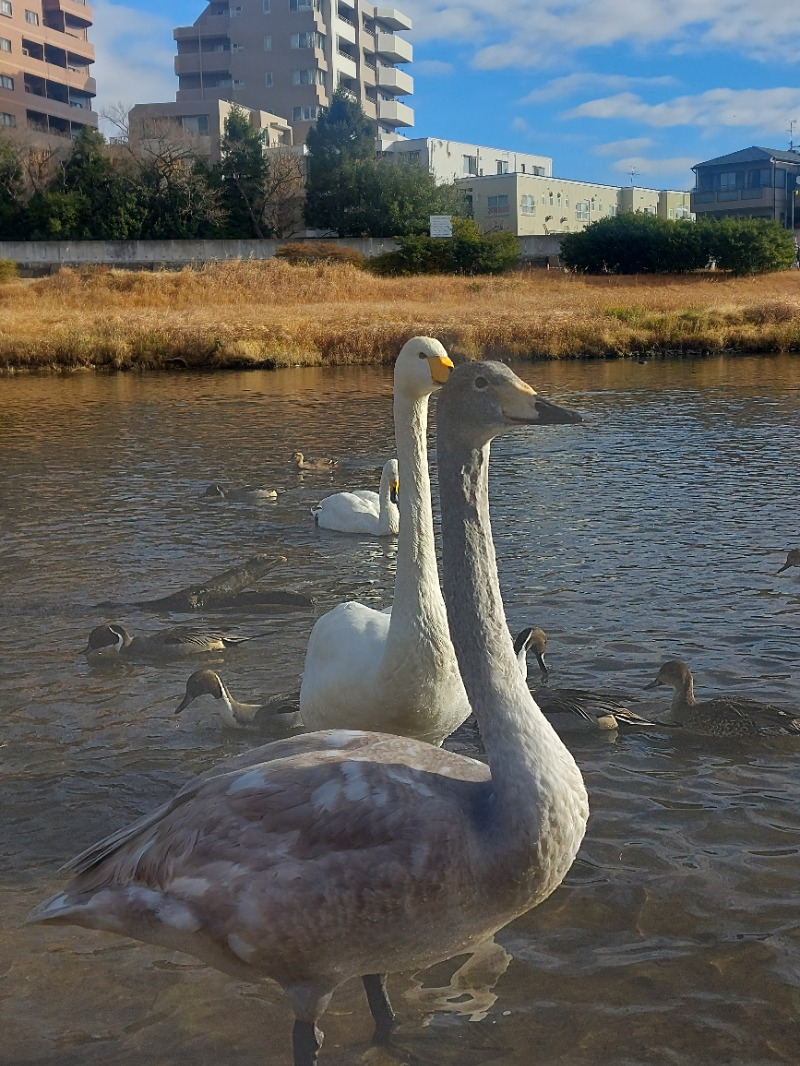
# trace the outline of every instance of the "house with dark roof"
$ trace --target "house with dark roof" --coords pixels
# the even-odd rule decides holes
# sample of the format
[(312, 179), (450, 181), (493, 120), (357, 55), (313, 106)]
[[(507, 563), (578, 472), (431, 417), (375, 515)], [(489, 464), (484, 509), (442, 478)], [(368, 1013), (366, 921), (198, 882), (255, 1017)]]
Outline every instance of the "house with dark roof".
[(697, 164), (692, 168), (695, 174), (695, 187), (691, 195), (691, 210), (700, 218), (709, 216), (718, 218), (749, 217), (772, 219), (793, 230), (800, 227), (800, 150), (781, 151), (763, 147), (753, 146), (742, 150)]

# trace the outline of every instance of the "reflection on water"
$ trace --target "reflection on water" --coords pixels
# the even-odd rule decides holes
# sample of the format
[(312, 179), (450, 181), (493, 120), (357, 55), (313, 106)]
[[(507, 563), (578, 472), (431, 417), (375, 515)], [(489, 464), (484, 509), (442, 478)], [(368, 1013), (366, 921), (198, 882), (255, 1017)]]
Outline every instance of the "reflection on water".
[[(320, 611), (347, 597), (388, 604), (394, 577), (395, 544), (316, 530), (308, 509), (330, 490), (375, 486), (392, 448), (391, 375), (385, 368), (214, 375), (19, 378), (3, 381), (0, 575), (5, 591), (0, 627), (0, 687), (3, 691), (0, 961), (4, 1063), (80, 1064), (285, 1063), (292, 1015), (277, 989), (244, 986), (181, 956), (78, 930), (19, 929), (25, 912), (61, 882), (56, 867), (77, 850), (165, 799), (185, 779), (253, 741), (222, 729), (210, 700), (173, 716), (193, 664), (90, 666), (77, 654), (94, 624), (115, 620), (142, 634), (187, 618), (98, 609), (92, 605), (157, 597), (203, 579), (260, 551), (280, 549), (290, 560), (264, 583), (317, 596)], [(800, 1002), (797, 901), (800, 866), (796, 740), (738, 744), (638, 733), (569, 737), (590, 789), (592, 815), (584, 845), (566, 883), (548, 902), (499, 934), (495, 954), (464, 968), (462, 959), (424, 974), (393, 976), (389, 985), (402, 1020), (394, 1052), (369, 1051), (370, 1020), (360, 987), (343, 988), (326, 1016), (324, 1062), (527, 1063), (565, 1063), (794, 1063)], [(492, 487), (495, 534), (510, 626), (539, 624), (549, 632), (551, 681), (642, 697), (641, 713), (666, 706), (669, 694), (642, 692), (664, 659), (677, 656), (690, 662), (700, 698), (726, 689), (797, 708), (799, 571), (775, 575), (789, 547), (800, 546), (800, 378), (795, 357), (642, 364), (614, 362), (516, 367), (536, 387), (586, 414), (584, 425), (519, 433), (495, 444)], [(295, 612), (235, 619), (270, 635), (212, 663), (240, 699), (253, 701), (296, 687), (313, 614)], [(253, 505), (201, 499), (214, 483), (275, 485), (278, 502)], [(294, 448), (341, 457), (336, 475), (299, 475), (287, 462)], [(208, 627), (230, 628), (231, 616), (203, 614)]]

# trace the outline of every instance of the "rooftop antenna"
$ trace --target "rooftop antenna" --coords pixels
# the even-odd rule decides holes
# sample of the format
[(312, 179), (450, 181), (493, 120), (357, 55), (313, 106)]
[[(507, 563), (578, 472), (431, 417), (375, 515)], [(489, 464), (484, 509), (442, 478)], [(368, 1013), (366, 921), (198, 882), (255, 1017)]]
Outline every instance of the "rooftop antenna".
[(790, 137), (789, 146), (788, 151), (793, 152), (797, 150), (793, 140), (794, 133), (794, 129), (797, 123), (797, 120), (790, 120), (790, 122), (786, 132), (788, 132)]
[(641, 173), (632, 168), (629, 172), (631, 186), (633, 186), (634, 182), (633, 178)]

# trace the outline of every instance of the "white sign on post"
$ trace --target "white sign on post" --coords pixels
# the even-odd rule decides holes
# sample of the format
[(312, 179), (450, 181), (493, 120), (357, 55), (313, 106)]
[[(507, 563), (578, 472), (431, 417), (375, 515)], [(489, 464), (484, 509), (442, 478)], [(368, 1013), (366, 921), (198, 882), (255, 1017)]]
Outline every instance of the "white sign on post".
[(452, 238), (452, 217), (448, 215), (429, 215), (430, 223), (430, 236), (433, 238)]

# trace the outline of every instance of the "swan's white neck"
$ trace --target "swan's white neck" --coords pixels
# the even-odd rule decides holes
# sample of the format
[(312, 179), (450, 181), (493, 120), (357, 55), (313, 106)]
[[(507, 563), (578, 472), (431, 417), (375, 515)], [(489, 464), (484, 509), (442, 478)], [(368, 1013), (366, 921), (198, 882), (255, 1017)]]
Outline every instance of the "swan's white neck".
[(574, 760), (532, 698), (520, 670), (506, 622), (500, 590), (488, 508), (489, 446), (468, 450), (439, 433), (439, 472), (441, 495), (448, 505), (442, 507), (443, 575), (450, 631), (466, 691), (479, 723), (492, 775), (493, 798), (492, 820), (499, 830), (497, 837), (499, 850), (535, 847), (543, 850), (553, 841), (555, 821), (567, 822), (566, 835), (576, 833), (575, 850), (584, 832), (580, 812), (586, 810), (585, 788)]
[(427, 448), (428, 397), (407, 396), (396, 385), (394, 400), (394, 416), (399, 475), (400, 530), (398, 540), (397, 573), (391, 617), (390, 632), (397, 629), (421, 631), (427, 635), (430, 629), (447, 632), (446, 615), (438, 577), (433, 530), (433, 521)]

